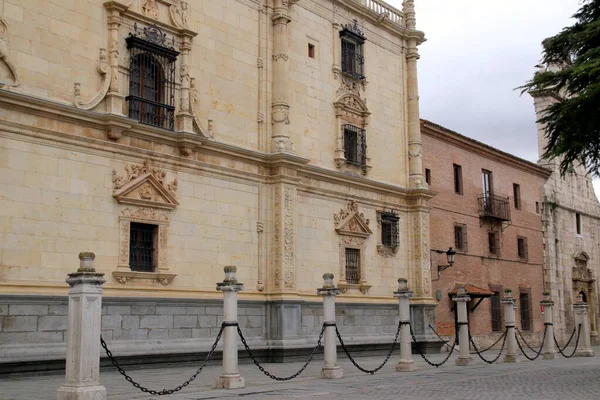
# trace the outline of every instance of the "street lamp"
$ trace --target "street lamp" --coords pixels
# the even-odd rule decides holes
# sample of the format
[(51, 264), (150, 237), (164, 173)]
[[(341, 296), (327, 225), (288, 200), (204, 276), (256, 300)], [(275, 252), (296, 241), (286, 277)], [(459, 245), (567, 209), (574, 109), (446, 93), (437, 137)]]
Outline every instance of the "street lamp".
[(438, 274), (444, 270), (451, 267), (454, 264), (455, 260), (455, 256), (456, 252), (454, 251), (452, 247), (451, 247), (445, 252), (447, 256), (447, 260), (448, 264), (446, 265), (438, 265)]

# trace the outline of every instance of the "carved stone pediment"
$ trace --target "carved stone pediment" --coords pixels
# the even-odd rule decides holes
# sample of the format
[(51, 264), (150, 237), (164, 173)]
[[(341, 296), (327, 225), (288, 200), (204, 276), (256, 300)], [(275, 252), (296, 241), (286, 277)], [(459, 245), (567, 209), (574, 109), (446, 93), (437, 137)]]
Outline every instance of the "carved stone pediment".
[(369, 220), (364, 217), (364, 214), (359, 212), (357, 203), (352, 200), (345, 209), (341, 209), (339, 213), (334, 215), (335, 230), (339, 235), (363, 237), (369, 237), (372, 233), (369, 227)]
[(333, 104), (337, 110), (348, 112), (355, 115), (365, 118), (369, 116), (370, 114), (367, 107), (365, 102), (357, 93), (353, 93), (348, 91), (344, 91)]
[(166, 173), (161, 169), (150, 167), (148, 160), (146, 160), (143, 165), (129, 164), (125, 167), (126, 172), (126, 176), (118, 177), (115, 170), (113, 173), (113, 179), (114, 191), (113, 195), (119, 203), (156, 208), (169, 209), (173, 209), (179, 204), (175, 197), (177, 186), (177, 180), (175, 179), (169, 183), (166, 182)]

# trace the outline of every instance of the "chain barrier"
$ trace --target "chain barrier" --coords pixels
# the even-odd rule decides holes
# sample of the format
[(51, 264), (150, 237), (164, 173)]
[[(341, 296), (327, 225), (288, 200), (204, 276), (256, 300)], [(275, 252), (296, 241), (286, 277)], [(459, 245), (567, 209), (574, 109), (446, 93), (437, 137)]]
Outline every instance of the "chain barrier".
[(361, 371), (372, 375), (377, 372), (386, 365), (394, 350), (395, 346), (397, 342), (400, 331), (402, 325), (410, 325), (410, 321), (399, 321), (397, 330), (391, 348), (382, 364), (375, 368), (371, 370), (365, 369), (358, 364), (351, 355), (345, 345), (336, 324), (335, 328), (337, 336), (341, 346), (345, 354), (355, 367)]
[(419, 343), (416, 339), (416, 338), (412, 329), (412, 327), (410, 327), (410, 332), (416, 348), (418, 352), (425, 362), (431, 366), (438, 368), (439, 367), (446, 363), (452, 354), (456, 346), (456, 341), (453, 343), (448, 354), (445, 359), (441, 362), (439, 363), (435, 363), (428, 360), (420, 348)]
[[(555, 335), (554, 337), (554, 341), (559, 353), (566, 358), (570, 358), (573, 357), (577, 349), (579, 342), (581, 331), (581, 324), (579, 324), (578, 329), (575, 326), (573, 333), (572, 333), (570, 338), (566, 345), (561, 349), (557, 341)], [(577, 337), (574, 350), (573, 350), (572, 354), (568, 355), (567, 356), (564, 352), (570, 343), (576, 331), (577, 331)]]
[(253, 353), (248, 345), (246, 340), (239, 326), (238, 325), (237, 331), (242, 343), (244, 346), (246, 351), (253, 362), (263, 374), (272, 379), (278, 381), (288, 381), (293, 379), (300, 375), (307, 367), (313, 359), (316, 352), (321, 346), (321, 342), (326, 328), (328, 326), (333, 326), (336, 324), (328, 323), (324, 323), (320, 332), (318, 339), (317, 344), (313, 349), (306, 360), (306, 361), (299, 371), (292, 375), (285, 377), (279, 377), (274, 375), (270, 373), (262, 366)]
[(107, 345), (102, 336), (100, 337), (101, 345), (104, 349), (108, 357), (121, 375), (136, 388), (145, 393), (158, 396), (169, 395), (178, 392), (195, 380), (197, 376), (201, 373), (203, 369), (207, 364), (209, 360), (212, 356), (221, 338), (225, 327), (232, 326), (236, 326), (239, 324), (232, 322), (224, 322), (221, 326), (214, 343), (207, 355), (202, 364), (190, 378), (182, 384), (173, 389), (163, 389), (159, 391), (144, 387), (135, 381), (125, 371), (114, 357), (111, 351), (108, 349)]
[(445, 342), (443, 346), (447, 346), (449, 348), (452, 346), (448, 344), (449, 340), (447, 340), (441, 337), (437, 332), (434, 327), (430, 324), (428, 324), (429, 327), (441, 341)]
[(545, 327), (543, 337), (541, 343), (542, 343), (540, 348), (539, 351), (533, 349), (525, 339), (519, 329), (515, 328), (521, 339), (526, 345), (529, 349), (535, 353), (535, 356), (531, 357), (528, 356), (524, 350), (520, 342), (518, 337), (516, 337), (516, 340), (520, 350), (524, 357), (526, 357), (528, 360), (533, 361), (537, 359), (541, 354), (544, 346), (546, 335), (547, 335), (548, 325), (545, 325)]
[(508, 328), (507, 326), (501, 338), (503, 338), (502, 344), (498, 354), (494, 359), (490, 360), (487, 359), (483, 357), (482, 352), (478, 350), (474, 341), (472, 337), (469, 332), (469, 339), (470, 343), (474, 346), (475, 351), (481, 360), (488, 364), (492, 364), (497, 361), (500, 357), (504, 349), (506, 343)]
[[(506, 334), (506, 329), (503, 333), (493, 344), (482, 350), (478, 350), (479, 353), (483, 353), (491, 349), (503, 339), (503, 338)], [(472, 352), (469, 353), (471, 354), (475, 354), (478, 352), (474, 351)]]

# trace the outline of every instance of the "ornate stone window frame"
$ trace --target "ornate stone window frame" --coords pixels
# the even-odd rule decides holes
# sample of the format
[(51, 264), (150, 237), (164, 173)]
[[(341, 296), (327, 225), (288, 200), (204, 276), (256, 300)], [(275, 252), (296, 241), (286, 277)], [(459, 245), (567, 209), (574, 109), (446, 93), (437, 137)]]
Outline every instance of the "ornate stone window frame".
[[(345, 157), (343, 125), (352, 125), (367, 131), (369, 112), (365, 102), (360, 96), (358, 83), (353, 82), (350, 78), (341, 77), (342, 86), (334, 103), (336, 120), (335, 124), (336, 128), (336, 142), (334, 158), (335, 164), (337, 168), (343, 169), (351, 171), (360, 170), (364, 176), (372, 168), (368, 154), (368, 146), (366, 146), (365, 153), (366, 162), (362, 165), (356, 166), (348, 163)], [(365, 141), (368, 141), (368, 132), (365, 132)]]
[[(112, 274), (116, 281), (124, 285), (131, 281), (148, 281), (161, 284), (165, 286), (170, 284), (177, 275), (169, 271), (167, 260), (168, 234), (170, 211), (179, 204), (175, 197), (178, 185), (177, 178), (168, 183), (166, 171), (151, 166), (148, 159), (142, 165), (136, 164), (126, 164), (125, 169), (126, 174), (120, 178), (114, 169), (112, 178), (114, 190), (113, 196), (119, 204), (119, 256), (117, 268)], [(138, 222), (157, 226), (156, 251), (156, 266), (154, 272), (142, 272), (132, 271), (129, 264), (130, 258), (130, 227), (132, 222)]]
[[(366, 263), (366, 239), (373, 233), (369, 227), (369, 220), (364, 217), (364, 214), (359, 212), (357, 203), (352, 199), (348, 204), (346, 208), (340, 210), (340, 212), (334, 215), (334, 221), (335, 229), (339, 236), (339, 256), (340, 264), (338, 288), (344, 293), (351, 289), (357, 289), (364, 294), (367, 294), (371, 286), (367, 282), (365, 263)], [(351, 284), (346, 282), (346, 248), (356, 249), (360, 251), (360, 279), (358, 284)]]
[(400, 219), (398, 214), (392, 211), (380, 210), (376, 210), (377, 225), (379, 229), (379, 233), (377, 236), (377, 254), (383, 257), (388, 258), (392, 258), (396, 256), (400, 247), (399, 244), (395, 246), (390, 246), (382, 244), (382, 214), (391, 212), (398, 215), (398, 231), (400, 228)]

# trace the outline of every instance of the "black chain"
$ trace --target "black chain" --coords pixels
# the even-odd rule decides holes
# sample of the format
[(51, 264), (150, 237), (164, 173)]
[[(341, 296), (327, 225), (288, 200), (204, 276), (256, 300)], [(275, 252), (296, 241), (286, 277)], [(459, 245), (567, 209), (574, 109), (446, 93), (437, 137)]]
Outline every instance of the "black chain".
[(172, 394), (181, 390), (195, 380), (196, 378), (207, 364), (209, 360), (212, 356), (220, 340), (225, 327), (237, 325), (237, 323), (223, 323), (221, 326), (215, 341), (209, 352), (201, 365), (197, 370), (189, 379), (179, 386), (173, 389), (163, 389), (159, 391), (147, 388), (134, 381), (125, 371), (114, 357), (108, 347), (102, 336), (100, 338), (101, 344), (112, 363), (118, 370), (121, 375), (136, 388), (145, 393), (159, 396)]
[(517, 336), (516, 339), (518, 345), (521, 352), (528, 360), (533, 361), (537, 359), (540, 355), (542, 352), (544, 346), (545, 338), (546, 338), (548, 325), (545, 325), (544, 333), (539, 351), (533, 349), (525, 339), (519, 329), (515, 328), (517, 331), (522, 340), (526, 345), (529, 349), (535, 353), (535, 356), (531, 357), (528, 356), (524, 350)]
[(377, 367), (371, 370), (365, 369), (358, 364), (351, 355), (347, 349), (345, 345), (336, 324), (335, 328), (337, 336), (341, 346), (346, 355), (355, 367), (361, 371), (372, 375), (377, 372), (386, 365), (394, 350), (395, 346), (397, 342), (400, 331), (402, 325), (408, 325), (411, 323), (408, 321), (399, 321), (397, 330), (391, 348), (383, 362)]
[(287, 377), (279, 377), (272, 374), (265, 370), (265, 369), (258, 361), (248, 345), (246, 340), (241, 330), (238, 325), (237, 330), (241, 340), (249, 356), (253, 362), (259, 369), (262, 372), (268, 377), (274, 380), (279, 381), (288, 381), (297, 377), (303, 372), (313, 359), (316, 352), (321, 346), (321, 341), (327, 324), (323, 324), (318, 340), (317, 345), (313, 349), (309, 355), (305, 363), (299, 371), (294, 374)]
[(441, 341), (445, 342), (444, 345), (445, 346), (451, 347), (452, 346), (448, 345), (449, 340), (447, 340), (441, 337), (436, 331), (434, 327), (430, 324), (428, 324), (429, 327)]
[(508, 328), (507, 326), (504, 333), (501, 337), (503, 337), (504, 338), (500, 349), (498, 354), (494, 359), (490, 360), (484, 358), (480, 351), (478, 350), (474, 341), (471, 335), (469, 333), (469, 339), (475, 350), (475, 351), (481, 360), (488, 364), (492, 364), (497, 361), (500, 357), (504, 349), (506, 343)]
[(491, 349), (503, 339), (503, 338), (506, 334), (506, 329), (505, 331), (493, 344), (486, 348), (482, 350), (478, 350), (474, 352), (470, 352), (470, 354), (474, 354), (478, 351), (479, 353), (483, 353)]
[[(569, 358), (573, 357), (577, 349), (580, 337), (581, 331), (581, 324), (579, 324), (578, 329), (575, 327), (573, 332), (569, 340), (562, 350), (557, 341), (555, 335), (554, 337), (554, 341), (557, 347), (559, 353), (565, 357), (565, 358)], [(576, 331), (578, 332), (577, 337), (574, 350), (573, 350), (572, 354), (568, 355), (567, 356), (564, 352), (570, 343)]]
[(411, 335), (414, 342), (416, 346), (417, 351), (424, 360), (428, 364), (437, 368), (441, 366), (446, 363), (452, 354), (454, 350), (456, 345), (456, 340), (453, 344), (447, 356), (443, 361), (439, 363), (436, 363), (429, 361), (421, 350), (418, 342), (413, 332), (411, 326), (410, 331)]

